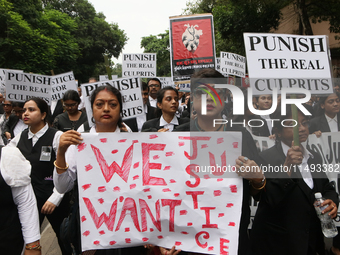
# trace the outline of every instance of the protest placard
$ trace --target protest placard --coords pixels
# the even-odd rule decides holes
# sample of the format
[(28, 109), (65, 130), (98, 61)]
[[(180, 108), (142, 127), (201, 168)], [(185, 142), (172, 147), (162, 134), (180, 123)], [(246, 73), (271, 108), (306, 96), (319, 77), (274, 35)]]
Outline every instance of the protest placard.
[(170, 43), (171, 65), (171, 71), (174, 81), (178, 81), (189, 80), (192, 74), (196, 71), (206, 68), (215, 68), (215, 44), (214, 37), (213, 16), (210, 14), (199, 14), (195, 15), (170, 17)]
[(56, 101), (62, 99), (64, 94), (67, 90), (73, 90), (77, 91), (77, 83), (74, 76), (73, 71), (69, 72), (52, 76), (52, 85), (51, 89), (52, 89), (51, 97), (52, 101)]
[(162, 88), (168, 86), (174, 87), (175, 88), (176, 86), (172, 78), (173, 77), (157, 77), (161, 82), (161, 86)]
[(176, 81), (175, 84), (177, 88), (178, 86), (179, 91), (184, 92), (190, 92), (191, 90), (191, 84), (190, 80), (185, 80), (187, 81)]
[(140, 53), (136, 54), (123, 54), (122, 65), (122, 77), (156, 77), (156, 53)]
[(220, 57), (216, 57), (216, 60), (215, 69), (222, 74), (224, 75), (222, 76), (228, 77), (228, 74), (224, 72), (222, 72), (221, 67), (220, 63), (221, 65), (221, 59)]
[(246, 58), (240, 55), (234, 53), (224, 52), (220, 52), (221, 58), (220, 67), (222, 72), (231, 75), (239, 77), (245, 77), (246, 69), (245, 64), (246, 66)]
[[(108, 76), (109, 75), (99, 75), (99, 81), (105, 81), (110, 80)], [(111, 75), (111, 79), (118, 79), (118, 75)]]
[(20, 70), (6, 69), (1, 69), (0, 67), (0, 93), (3, 93), (3, 95), (6, 91), (6, 70), (10, 70), (20, 72), (22, 73), (24, 71)]
[(6, 96), (7, 100), (24, 102), (32, 97), (38, 97), (44, 99), (49, 105), (51, 101), (51, 92), (52, 78), (51, 76), (29, 73), (25, 73), (18, 71), (10, 70), (6, 70)]
[(90, 126), (94, 124), (92, 120), (92, 110), (90, 100), (90, 96), (93, 90), (100, 86), (108, 85), (116, 88), (120, 91), (122, 95), (123, 107), (123, 112), (122, 116), (123, 120), (136, 117), (144, 114), (144, 110), (142, 97), (141, 92), (141, 83), (140, 78), (136, 77), (132, 77), (128, 78), (123, 78), (107, 81), (93, 83), (81, 84), (82, 94), (84, 98), (85, 107), (88, 119)]
[(328, 37), (323, 35), (313, 36), (281, 34), (259, 33), (244, 33), (244, 37), (246, 52), (250, 84), (255, 95), (272, 93), (273, 88), (278, 88), (280, 93), (281, 88), (299, 88), (307, 90), (316, 95), (327, 94), (333, 93), (333, 88), (332, 86)]
[(77, 159), (77, 166), (82, 243), (82, 250), (97, 249), (106, 249), (151, 244), (169, 248), (175, 245), (177, 249), (208, 254), (237, 254), (239, 229), (242, 203), (243, 181), (236, 173), (231, 173), (234, 178), (221, 178), (217, 176), (206, 174), (203, 179), (196, 176), (196, 159), (200, 159), (200, 163), (205, 162), (208, 166), (212, 165), (211, 156), (215, 157), (217, 164), (224, 165), (220, 155), (225, 154), (229, 156), (224, 164), (235, 164), (235, 159), (241, 154), (241, 134), (237, 132), (174, 133), (113, 133), (83, 134), (83, 143), (78, 146)]

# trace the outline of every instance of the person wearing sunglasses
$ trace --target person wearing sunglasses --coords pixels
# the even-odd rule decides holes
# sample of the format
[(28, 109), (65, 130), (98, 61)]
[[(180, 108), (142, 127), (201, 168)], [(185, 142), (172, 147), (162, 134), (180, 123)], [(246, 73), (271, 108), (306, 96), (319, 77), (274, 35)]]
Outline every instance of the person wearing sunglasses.
[(63, 97), (63, 104), (65, 109), (64, 113), (60, 114), (54, 119), (53, 123), (53, 127), (64, 132), (70, 130), (77, 130), (83, 123), (87, 121), (87, 116), (85, 111), (82, 111), (78, 110), (78, 105), (79, 105), (81, 101), (78, 92), (74, 90), (70, 90), (66, 91)]

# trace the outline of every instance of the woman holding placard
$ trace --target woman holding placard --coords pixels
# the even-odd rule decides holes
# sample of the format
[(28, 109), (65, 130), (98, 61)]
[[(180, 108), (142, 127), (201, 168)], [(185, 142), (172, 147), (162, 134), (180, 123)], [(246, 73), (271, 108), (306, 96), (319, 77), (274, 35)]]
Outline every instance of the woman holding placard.
[[(122, 121), (122, 97), (120, 92), (114, 87), (106, 85), (96, 88), (92, 93), (90, 98), (93, 116), (93, 118), (95, 125), (90, 129), (89, 133), (95, 133), (110, 132), (114, 133), (129, 132), (128, 128)], [(54, 181), (56, 187), (59, 192), (67, 192), (72, 190), (76, 182), (77, 174), (76, 145), (80, 144), (82, 141), (81, 133), (74, 130), (70, 130), (61, 135), (57, 154), (55, 162)], [(142, 247), (131, 247), (133, 248), (104, 250), (98, 250), (94, 253), (97, 255), (102, 254), (140, 254), (144, 248)], [(80, 227), (80, 223), (78, 221), (78, 228)]]
[(47, 120), (49, 112), (49, 108), (47, 104), (43, 99), (37, 98), (32, 98), (25, 102), (23, 110), (23, 121), (29, 127), (14, 137), (7, 146), (16, 146), (24, 156), (32, 165), (31, 175), (32, 185), (37, 201), (37, 205), (39, 213), (39, 219), (41, 225), (46, 215), (58, 239), (59, 245), (62, 251), (63, 255), (72, 254), (65, 251), (60, 239), (60, 226), (63, 220), (67, 216), (69, 205), (69, 197), (59, 193), (54, 189), (53, 178), (53, 165), (58, 145), (59, 138), (62, 132), (49, 127)]
[(179, 103), (179, 95), (177, 90), (170, 86), (168, 86), (163, 88), (157, 92), (157, 110), (156, 114), (157, 118), (147, 121), (143, 125), (142, 132), (171, 132), (179, 125), (189, 122), (189, 118), (177, 118), (175, 115), (178, 109)]

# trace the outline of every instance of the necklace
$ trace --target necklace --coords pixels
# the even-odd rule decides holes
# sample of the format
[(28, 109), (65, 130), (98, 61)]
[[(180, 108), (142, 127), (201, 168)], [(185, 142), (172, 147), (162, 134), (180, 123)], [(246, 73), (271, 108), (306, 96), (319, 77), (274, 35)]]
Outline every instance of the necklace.
[[(205, 133), (205, 130), (201, 129), (198, 124), (197, 118), (194, 120), (195, 126), (200, 132), (204, 131)], [(221, 125), (220, 126), (217, 130), (213, 130), (215, 131), (219, 131), (223, 125), (223, 128), (224, 126), (223, 131), (225, 131), (225, 124)]]

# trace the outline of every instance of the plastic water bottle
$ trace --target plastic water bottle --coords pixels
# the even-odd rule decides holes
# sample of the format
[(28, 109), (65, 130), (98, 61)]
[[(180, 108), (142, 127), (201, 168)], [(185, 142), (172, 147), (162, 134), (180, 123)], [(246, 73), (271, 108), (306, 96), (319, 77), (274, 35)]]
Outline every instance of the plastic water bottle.
[(322, 196), (322, 194), (320, 193), (315, 193), (315, 199), (314, 206), (317, 214), (320, 220), (321, 224), (322, 231), (325, 237), (330, 238), (335, 237), (338, 233), (337, 228), (336, 228), (333, 220), (328, 214), (329, 212), (322, 214), (322, 212), (326, 207), (327, 209), (328, 205), (322, 206), (321, 205), (325, 200)]

